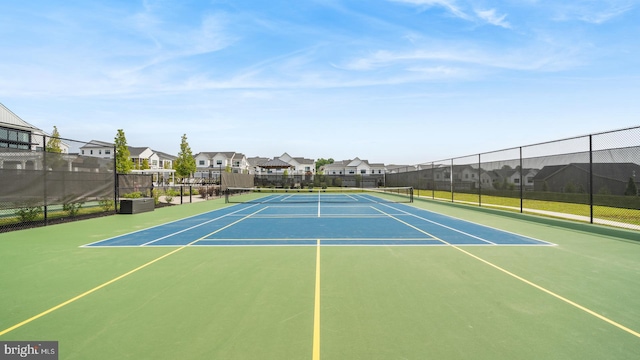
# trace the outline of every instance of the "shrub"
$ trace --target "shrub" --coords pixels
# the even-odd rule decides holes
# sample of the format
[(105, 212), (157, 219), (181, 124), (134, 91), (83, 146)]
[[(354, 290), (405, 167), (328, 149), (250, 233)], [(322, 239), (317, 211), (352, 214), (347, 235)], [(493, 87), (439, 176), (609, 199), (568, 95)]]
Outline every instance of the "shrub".
[(63, 211), (67, 212), (69, 216), (74, 217), (78, 214), (79, 211), (82, 206), (82, 203), (78, 202), (71, 202), (67, 203), (63, 203)]
[(133, 192), (125, 194), (122, 195), (123, 198), (128, 198), (132, 199), (137, 198), (142, 198), (143, 196), (141, 192), (137, 191), (138, 192)]
[(170, 196), (174, 197), (175, 196), (179, 196), (180, 194), (180, 192), (179, 191), (172, 188), (169, 188), (165, 190), (165, 194), (166, 196)]
[(33, 202), (28, 202), (21, 204), (17, 205), (20, 207), (16, 212), (16, 213), (22, 222), (30, 222), (36, 220), (42, 212), (42, 206), (35, 205)]
[(106, 212), (113, 210), (114, 206), (114, 200), (109, 198), (105, 198), (107, 197), (99, 199), (99, 204), (102, 209)]
[(152, 196), (154, 200), (154, 205), (158, 205), (160, 201), (159, 200), (160, 193), (159, 193), (158, 189), (154, 188), (153, 190), (152, 188)]

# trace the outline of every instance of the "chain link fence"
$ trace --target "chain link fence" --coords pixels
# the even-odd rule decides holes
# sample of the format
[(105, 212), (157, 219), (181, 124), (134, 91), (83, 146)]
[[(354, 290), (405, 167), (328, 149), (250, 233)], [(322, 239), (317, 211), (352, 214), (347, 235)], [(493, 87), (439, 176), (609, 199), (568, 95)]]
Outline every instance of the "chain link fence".
[(69, 139), (53, 138), (45, 136), (33, 136), (31, 149), (22, 149), (9, 145), (0, 148), (0, 213), (0, 231), (7, 231), (26, 227), (39, 226), (82, 218), (114, 213), (115, 209), (114, 187), (115, 189), (114, 160), (80, 155), (80, 149), (85, 143)]
[(293, 188), (291, 189), (342, 187), (369, 188), (384, 187), (385, 178), (384, 174), (347, 175), (326, 175), (322, 174), (310, 175), (301, 175), (263, 174), (261, 175), (255, 175), (253, 186), (257, 187), (276, 188)]
[(413, 186), (418, 197), (437, 199), (539, 214), (588, 222), (640, 229), (640, 198), (638, 190), (640, 186), (640, 127), (624, 129), (490, 152), (419, 164), (414, 167), (404, 168), (386, 176), (386, 186)]

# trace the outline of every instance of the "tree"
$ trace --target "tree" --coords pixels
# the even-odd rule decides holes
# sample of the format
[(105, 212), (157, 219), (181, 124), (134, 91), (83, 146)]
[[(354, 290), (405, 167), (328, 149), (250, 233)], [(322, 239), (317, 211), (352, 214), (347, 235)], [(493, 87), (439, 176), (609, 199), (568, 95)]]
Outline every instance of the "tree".
[(56, 126), (54, 126), (53, 131), (51, 136), (47, 142), (46, 146), (46, 150), (47, 152), (58, 153), (62, 153), (60, 134)]
[(144, 158), (146, 159), (143, 159), (141, 166), (140, 165), (141, 170), (150, 169), (150, 167), (148, 159)]
[(320, 173), (319, 172), (320, 167), (321, 167), (327, 164), (331, 164), (334, 163), (334, 159), (331, 158), (327, 159), (321, 158), (317, 160), (316, 161), (316, 174)]
[(115, 138), (115, 151), (116, 171), (117, 173), (126, 174), (131, 172), (133, 168), (133, 164), (130, 158), (130, 153), (128, 148), (125, 134), (122, 129), (119, 129)]
[(45, 152), (52, 154), (47, 156), (46, 161), (46, 166), (52, 169), (59, 170), (63, 169), (68, 164), (63, 157), (62, 153), (63, 151), (61, 145), (60, 133), (58, 131), (56, 126), (54, 126), (52, 134), (47, 141), (45, 148)]
[(174, 167), (179, 178), (183, 178), (188, 177), (196, 171), (196, 163), (189, 145), (187, 141), (187, 137), (184, 133), (181, 139), (180, 151), (176, 160)]

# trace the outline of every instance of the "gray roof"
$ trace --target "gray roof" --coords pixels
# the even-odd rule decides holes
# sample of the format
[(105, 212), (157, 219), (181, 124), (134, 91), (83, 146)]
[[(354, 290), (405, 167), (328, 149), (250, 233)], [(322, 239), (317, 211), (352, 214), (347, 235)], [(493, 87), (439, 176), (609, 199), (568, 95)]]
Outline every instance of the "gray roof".
[[(640, 176), (640, 165), (633, 163), (593, 163), (592, 166), (594, 176), (622, 181), (628, 181), (629, 178), (636, 176)], [(574, 167), (586, 173), (589, 173), (590, 163), (571, 163), (564, 165), (555, 165), (543, 167), (534, 178), (537, 180), (544, 180), (552, 176), (569, 167)]]
[(173, 160), (177, 159), (177, 156), (171, 155), (163, 152), (157, 151), (152, 149), (152, 151), (158, 155), (161, 159)]
[(241, 158), (245, 156), (244, 154), (235, 152), (200, 152), (197, 154), (193, 156), (204, 155), (205, 155), (211, 158), (215, 157), (216, 155), (221, 154), (225, 156), (226, 158), (231, 159), (238, 157)]
[(132, 157), (138, 156), (147, 149), (150, 149), (147, 147), (136, 147), (128, 146), (128, 149)]
[(296, 160), (299, 164), (313, 164), (315, 161), (313, 159), (309, 159), (300, 157), (296, 157), (292, 159)]
[(269, 159), (264, 157), (250, 157), (252, 158), (247, 158), (247, 162), (248, 162), (250, 166), (260, 166), (258, 165), (266, 162), (270, 160)]
[(292, 166), (288, 163), (279, 159), (274, 159), (258, 165), (259, 166), (265, 168), (288, 168)]
[(115, 145), (116, 144), (97, 140), (96, 140), (91, 140), (91, 141), (85, 144), (85, 145), (81, 147), (83, 148), (101, 147), (99, 148), (107, 147), (114, 147)]

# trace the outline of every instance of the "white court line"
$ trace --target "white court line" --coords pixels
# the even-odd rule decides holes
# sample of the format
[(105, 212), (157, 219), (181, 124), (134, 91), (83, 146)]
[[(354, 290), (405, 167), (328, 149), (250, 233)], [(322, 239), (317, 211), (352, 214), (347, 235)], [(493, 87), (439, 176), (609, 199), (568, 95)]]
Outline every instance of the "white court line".
[[(499, 245), (490, 241), (471, 234), (465, 232), (455, 228), (450, 227), (441, 223), (425, 218), (404, 210), (391, 206), (387, 204), (379, 204), (403, 213), (405, 214), (419, 219), (448, 229), (473, 238), (490, 243), (493, 245)], [(479, 226), (490, 229), (510, 234), (515, 235), (551, 246), (556, 246), (556, 244), (541, 240), (528, 236), (485, 225), (473, 222), (463, 219), (447, 215), (439, 214), (456, 220), (462, 221)], [(420, 208), (414, 208), (418, 210), (429, 211)]]

